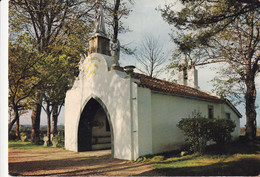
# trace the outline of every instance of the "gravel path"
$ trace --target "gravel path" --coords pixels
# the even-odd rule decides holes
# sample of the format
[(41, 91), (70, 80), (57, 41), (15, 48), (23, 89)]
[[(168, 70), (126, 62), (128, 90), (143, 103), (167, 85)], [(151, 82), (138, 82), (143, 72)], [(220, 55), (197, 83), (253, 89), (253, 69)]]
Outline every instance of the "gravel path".
[(129, 176), (141, 174), (145, 172), (152, 171), (153, 169), (150, 164), (144, 163), (139, 163), (130, 161), (114, 159), (111, 158), (111, 151), (109, 150), (86, 152), (78, 153), (64, 150), (57, 148), (44, 148), (40, 149), (33, 149), (27, 150), (13, 149), (9, 149), (9, 171), (10, 175), (15, 176), (70, 176)]

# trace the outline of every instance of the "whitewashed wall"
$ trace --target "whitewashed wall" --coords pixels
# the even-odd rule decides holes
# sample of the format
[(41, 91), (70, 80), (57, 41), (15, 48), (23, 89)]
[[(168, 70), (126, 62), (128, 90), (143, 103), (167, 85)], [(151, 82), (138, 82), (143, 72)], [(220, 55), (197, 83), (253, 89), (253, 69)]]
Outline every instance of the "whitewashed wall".
[(138, 151), (138, 155), (141, 156), (149, 154), (152, 154), (152, 119), (151, 94), (151, 90), (146, 88), (138, 88), (138, 98), (137, 96), (138, 102), (138, 146), (139, 144)]
[(223, 115), (222, 117), (226, 116), (225, 115), (225, 113), (230, 113), (231, 119), (236, 125), (235, 130), (231, 133), (233, 141), (234, 140), (238, 138), (239, 138), (240, 134), (240, 120), (238, 116), (228, 105), (224, 104), (223, 107)]
[(86, 58), (85, 58), (80, 67), (80, 73), (78, 78), (75, 82), (73, 88), (67, 92), (65, 103), (65, 148), (74, 151), (78, 151), (78, 127), (81, 113), (88, 101), (92, 98), (97, 98), (102, 101), (102, 105), (106, 107), (108, 114), (108, 119), (110, 119), (112, 126), (112, 151), (114, 158), (125, 159), (130, 160), (137, 156), (137, 149), (133, 155), (132, 150), (137, 143), (133, 142), (138, 140), (136, 136), (131, 136), (133, 131), (130, 129), (137, 125), (136, 120), (137, 113), (135, 113), (136, 105), (136, 101), (130, 98), (130, 96), (136, 96), (136, 85), (132, 85), (132, 94), (130, 90), (130, 80), (125, 72), (115, 71), (108, 71), (108, 69), (112, 63), (111, 57), (95, 53), (90, 55)]
[[(208, 105), (214, 105), (214, 118), (223, 118), (223, 104), (219, 103), (215, 103), (199, 100), (182, 97), (166, 95), (156, 93), (152, 92), (151, 94), (152, 126), (152, 154), (178, 149), (185, 141), (184, 136), (180, 129), (176, 126), (179, 121), (183, 118), (191, 117), (194, 110), (200, 111), (204, 117), (208, 117)], [(238, 128), (239, 126), (239, 119), (231, 109), (226, 105), (224, 105), (224, 109), (230, 111), (232, 117), (236, 122)], [(239, 136), (237, 130), (235, 130), (234, 136)]]

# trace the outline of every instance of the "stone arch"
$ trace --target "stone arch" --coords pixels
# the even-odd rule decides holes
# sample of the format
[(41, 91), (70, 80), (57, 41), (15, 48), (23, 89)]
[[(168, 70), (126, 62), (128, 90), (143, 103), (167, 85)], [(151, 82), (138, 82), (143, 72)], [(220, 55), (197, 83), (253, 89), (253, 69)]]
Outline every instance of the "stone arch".
[(100, 113), (104, 115), (109, 125), (110, 132), (111, 142), (112, 157), (114, 157), (114, 140), (113, 127), (110, 115), (106, 106), (100, 98), (93, 96), (88, 99), (87, 100), (81, 112), (79, 121), (78, 126), (78, 139), (77, 137), (78, 151), (80, 152), (85, 151), (89, 151), (93, 149), (93, 138), (92, 134), (93, 126), (95, 126), (95, 120), (98, 113), (100, 114)]

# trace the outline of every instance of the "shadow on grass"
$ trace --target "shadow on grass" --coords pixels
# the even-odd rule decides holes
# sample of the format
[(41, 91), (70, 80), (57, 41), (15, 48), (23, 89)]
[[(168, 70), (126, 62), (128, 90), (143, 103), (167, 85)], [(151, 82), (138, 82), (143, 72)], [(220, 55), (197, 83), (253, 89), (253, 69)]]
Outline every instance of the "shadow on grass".
[[(91, 164), (95, 165), (99, 163), (100, 163), (100, 159), (104, 159), (105, 158), (109, 159), (110, 157), (110, 155), (103, 155), (105, 156), (98, 157), (92, 156), (94, 157), (77, 157), (62, 159), (49, 160), (42, 158), (42, 160), (27, 161), (19, 162), (9, 162), (9, 170), (10, 174), (18, 174), (22, 175), (24, 173), (28, 172), (32, 172), (36, 171), (43, 170), (47, 172), (51, 170), (63, 169), (67, 167), (69, 167), (73, 169), (75, 167), (77, 167), (83, 164), (86, 165)], [(45, 174), (41, 174), (39, 175), (43, 175)]]
[(216, 146), (218, 145), (213, 145), (206, 148), (206, 150), (205, 154), (212, 155), (219, 155), (226, 154), (224, 155), (243, 154), (259, 154), (260, 152), (260, 137), (259, 137), (255, 140), (248, 141), (246, 138), (242, 136), (239, 140), (226, 145)]
[[(161, 154), (161, 156), (165, 157), (163, 161), (159, 162), (153, 162), (153, 165), (156, 169), (144, 173), (138, 174), (141, 176), (199, 176), (212, 176), (216, 175), (221, 176), (227, 176), (231, 175), (240, 176), (253, 176), (260, 175), (260, 140), (259, 138), (253, 141), (248, 141), (246, 138), (242, 137), (237, 141), (233, 142), (229, 144), (220, 146), (214, 145), (209, 146), (204, 154), (198, 155), (195, 154), (182, 157), (180, 156), (180, 152), (170, 152), (165, 154)], [(148, 160), (154, 158), (151, 155)], [(210, 161), (207, 165), (206, 161)]]
[(173, 168), (164, 168), (152, 170), (144, 173), (138, 174), (138, 176), (217, 176), (256, 176), (260, 174), (260, 159), (251, 158), (247, 158), (245, 159), (240, 159), (236, 161), (228, 162), (222, 162), (210, 165), (204, 166), (193, 167)]

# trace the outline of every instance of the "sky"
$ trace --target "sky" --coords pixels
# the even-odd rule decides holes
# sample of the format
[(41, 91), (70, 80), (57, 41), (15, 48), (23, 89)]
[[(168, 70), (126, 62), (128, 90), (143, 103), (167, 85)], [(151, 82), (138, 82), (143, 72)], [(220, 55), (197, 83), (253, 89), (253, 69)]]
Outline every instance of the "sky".
[[(168, 2), (174, 2), (169, 0), (136, 0), (132, 8), (133, 10), (129, 17), (127, 19), (123, 19), (123, 22), (128, 26), (131, 31), (127, 33), (119, 35), (119, 39), (122, 44), (129, 44), (129, 46), (133, 48), (138, 47), (144, 36), (148, 35), (152, 35), (159, 38), (159, 43), (164, 46), (165, 52), (169, 52), (173, 51), (175, 46), (173, 42), (170, 41), (169, 33), (171, 33), (171, 29), (174, 30), (174, 27), (169, 26), (162, 18), (159, 11), (154, 10), (159, 6), (163, 7), (164, 4)], [(205, 66), (197, 68), (198, 70), (199, 86), (201, 90), (210, 92), (211, 89), (213, 89), (212, 84), (208, 82), (215, 77), (215, 72), (212, 68), (215, 66)], [(121, 66), (132, 65), (138, 65), (134, 57), (128, 56), (121, 53), (120, 56), (120, 62)], [(21, 124), (31, 124), (30, 114), (26, 114), (21, 117)], [(245, 126), (245, 110), (243, 104), (242, 106), (237, 107), (243, 116), (241, 120), (241, 126)], [(258, 89), (257, 103), (260, 107), (260, 76), (256, 79), (257, 91)], [(41, 125), (46, 125), (46, 115), (44, 111), (42, 111), (41, 121)], [(64, 124), (64, 110), (62, 110), (59, 119), (58, 124)], [(257, 121), (258, 125), (260, 125), (260, 108), (257, 108), (257, 114), (258, 112)], [(163, 74), (162, 78), (166, 78), (173, 77), (167, 74)], [(177, 3), (176, 10), (180, 9), (180, 7)]]

